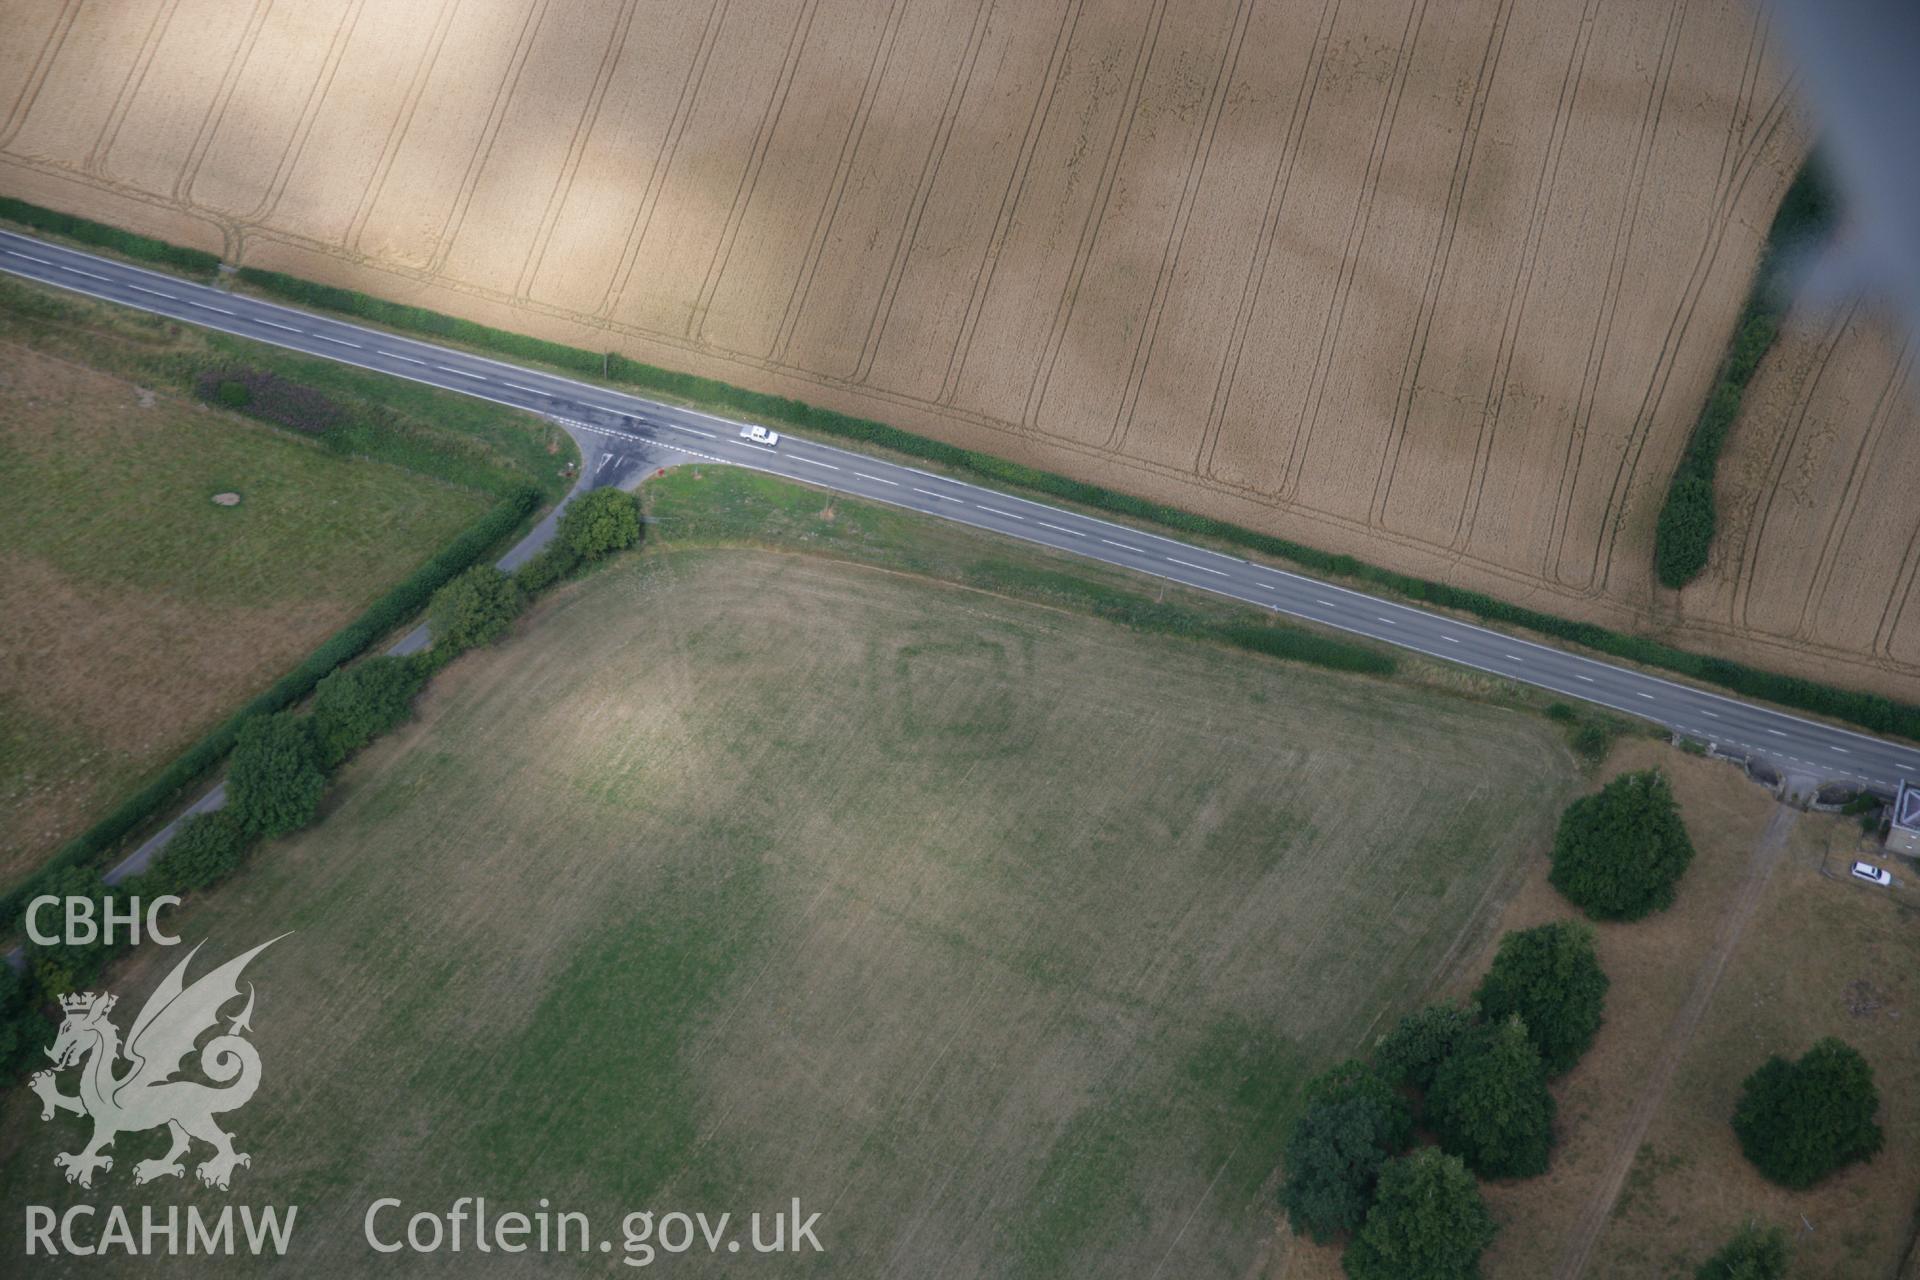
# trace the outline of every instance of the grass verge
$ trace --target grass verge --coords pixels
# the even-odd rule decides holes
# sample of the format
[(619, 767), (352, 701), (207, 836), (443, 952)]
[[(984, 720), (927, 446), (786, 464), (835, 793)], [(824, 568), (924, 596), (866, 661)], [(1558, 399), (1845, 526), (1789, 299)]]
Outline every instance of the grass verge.
[(518, 358), (630, 387), (886, 449), (996, 484), (1259, 553), (1331, 578), (1344, 579), (1412, 601), (1453, 609), (1764, 701), (1825, 716), (1873, 731), (1920, 741), (1920, 706), (1691, 652), (1648, 638), (1562, 618), (1472, 591), (1402, 573), (1218, 520), (909, 433), (879, 422), (650, 365), (615, 354), (590, 352), (275, 272), (241, 268), (241, 280), (266, 295)]
[(1277, 658), (1367, 675), (1392, 676), (1399, 664), (1390, 649), (1296, 626), (1251, 607), (1189, 591), (1168, 592), (1136, 574), (1061, 555), (1005, 550), (1005, 541), (944, 524), (929, 527), (925, 518), (883, 505), (837, 498), (766, 474), (730, 467), (681, 467), (647, 483), (642, 490), (654, 538), (668, 545), (695, 544), (756, 545), (824, 552), (957, 583), (1007, 596), (1085, 612), (1139, 631), (1207, 640)]

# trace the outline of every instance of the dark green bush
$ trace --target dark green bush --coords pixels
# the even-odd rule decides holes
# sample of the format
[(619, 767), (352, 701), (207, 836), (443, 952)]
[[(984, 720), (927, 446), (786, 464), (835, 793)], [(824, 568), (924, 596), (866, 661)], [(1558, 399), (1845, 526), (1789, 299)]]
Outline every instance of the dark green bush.
[(1374, 1203), (1360, 1231), (1342, 1255), (1342, 1266), (1351, 1280), (1479, 1280), (1478, 1258), (1497, 1233), (1475, 1181), (1458, 1158), (1429, 1147), (1390, 1161), (1381, 1169)]
[(224, 808), (188, 817), (178, 828), (155, 863), (155, 888), (164, 893), (180, 893), (206, 888), (223, 879), (239, 867), (251, 843), (250, 837), (235, 814)]
[(1786, 1233), (1778, 1227), (1763, 1228), (1748, 1222), (1723, 1248), (1694, 1271), (1695, 1280), (1783, 1280), (1787, 1269), (1789, 1253)]
[(1794, 1190), (1809, 1188), (1839, 1169), (1879, 1153), (1884, 1135), (1875, 1118), (1880, 1102), (1871, 1067), (1857, 1050), (1834, 1037), (1821, 1040), (1796, 1062), (1774, 1055), (1745, 1081), (1732, 1123), (1746, 1157), (1770, 1180)]
[(1609, 981), (1595, 954), (1592, 929), (1579, 923), (1564, 921), (1506, 934), (1501, 938), (1495, 959), (1474, 995), (1487, 1021), (1499, 1023), (1515, 1017), (1523, 1023), (1549, 1075), (1558, 1075), (1570, 1069), (1591, 1045), (1601, 1023)]
[(1547, 1088), (1545, 1070), (1536, 1047), (1518, 1018), (1501, 1024), (1477, 1026), (1437, 1070), (1426, 1100), (1426, 1119), (1447, 1152), (1458, 1155), (1476, 1173), (1492, 1179), (1532, 1177), (1545, 1171), (1553, 1141), (1554, 1101)]
[(1684, 475), (1676, 479), (1659, 517), (1656, 534), (1656, 560), (1658, 576), (1663, 585), (1675, 589), (1685, 586), (1704, 569), (1708, 561), (1716, 525), (1715, 503), (1712, 479), (1699, 475)]
[(1374, 1058), (1377, 1069), (1389, 1081), (1414, 1087), (1423, 1091), (1430, 1088), (1437, 1069), (1466, 1038), (1474, 1023), (1472, 1012), (1451, 1004), (1435, 1004), (1404, 1016), (1396, 1026), (1376, 1043)]
[(1358, 1228), (1366, 1215), (1382, 1164), (1406, 1147), (1412, 1132), (1412, 1117), (1406, 1102), (1383, 1080), (1359, 1062), (1347, 1062), (1309, 1083), (1306, 1090), (1307, 1105), (1292, 1127), (1284, 1148), (1285, 1175), (1279, 1195), (1295, 1234), (1305, 1234), (1322, 1243)]
[(35, 1062), (44, 1065), (46, 1060), (39, 1052), (52, 1041), (54, 1028), (39, 1007), (40, 1003), (28, 978), (8, 965), (0, 965), (0, 1081), (13, 1078)]
[[(67, 943), (42, 944), (28, 941), (24, 952), (39, 996), (50, 999), (86, 987), (97, 978), (108, 960), (122, 948), (98, 940), (88, 943)], [(106, 903), (119, 900), (123, 893), (109, 889), (94, 870), (72, 866), (47, 877), (37, 893), (64, 899), (90, 898), (95, 903), (94, 920), (103, 921)], [(54, 930), (52, 910), (43, 910), (39, 923), (43, 930)]]
[(251, 395), (245, 383), (232, 379), (223, 379), (218, 382), (214, 392), (214, 398), (221, 406), (237, 410), (245, 407), (251, 399)]
[(309, 825), (315, 818), (327, 784), (311, 719), (290, 711), (252, 718), (240, 727), (231, 758), (227, 781), (228, 808), (236, 821), (251, 834), (269, 837), (284, 835)]
[(519, 567), (513, 576), (516, 584), (523, 593), (530, 597), (537, 595), (573, 573), (581, 565), (581, 558), (569, 547), (557, 539)]
[(1571, 739), (1572, 748), (1578, 755), (1592, 763), (1597, 763), (1605, 758), (1612, 744), (1613, 736), (1603, 724), (1589, 722), (1577, 728)]
[(1618, 776), (1597, 793), (1577, 799), (1564, 810), (1551, 854), (1550, 882), (1591, 917), (1608, 920), (1634, 920), (1672, 905), (1676, 884), (1692, 860), (1694, 850), (1664, 773), (1650, 770)]
[(555, 538), (583, 561), (590, 561), (636, 544), (641, 538), (640, 507), (636, 496), (614, 488), (600, 488), (577, 497), (565, 507), (558, 522)]
[(313, 727), (322, 767), (331, 770), (356, 750), (405, 721), (411, 713), (413, 699), (426, 680), (426, 670), (410, 658), (380, 654), (355, 665), (340, 668), (317, 683), (312, 706)]
[(475, 565), (440, 589), (433, 598), (428, 615), (435, 647), (455, 654), (490, 642), (503, 634), (524, 605), (524, 598), (513, 580), (492, 565)]

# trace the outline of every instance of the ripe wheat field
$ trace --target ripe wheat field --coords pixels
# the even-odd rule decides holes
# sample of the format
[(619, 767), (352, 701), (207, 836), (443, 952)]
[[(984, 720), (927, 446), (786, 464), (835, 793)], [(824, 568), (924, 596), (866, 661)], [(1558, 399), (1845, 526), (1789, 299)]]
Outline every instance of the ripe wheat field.
[[(1781, 609), (1729, 609), (1657, 592), (1650, 578), (1650, 533), (1667, 480), (1723, 350), (1771, 214), (1810, 141), (1776, 37), (1746, 0), (1323, 0), (424, 0), (420, 3), (15, 0), (0, 46), (0, 190), (268, 267), (806, 400), (1514, 600), (1771, 666), (1910, 696), (1920, 695), (1920, 623), (1896, 608), (1913, 575), (1912, 537), (1873, 543), (1861, 564), (1865, 613), (1890, 612), (1889, 629), (1802, 626)], [(1731, 589), (1768, 596), (1764, 567)]]

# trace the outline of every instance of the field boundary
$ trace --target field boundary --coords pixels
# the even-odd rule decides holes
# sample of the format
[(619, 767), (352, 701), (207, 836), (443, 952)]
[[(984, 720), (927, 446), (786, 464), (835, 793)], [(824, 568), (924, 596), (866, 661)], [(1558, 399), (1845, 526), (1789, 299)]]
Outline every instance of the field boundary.
[(1742, 405), (1745, 390), (1767, 353), (1774, 347), (1789, 300), (1781, 286), (1789, 253), (1823, 234), (1833, 222), (1834, 200), (1816, 153), (1803, 164), (1772, 220), (1747, 297), (1719, 366), (1714, 383), (1690, 433), (1681, 460), (1670, 479), (1656, 527), (1654, 554), (1656, 578), (1661, 585), (1676, 590), (1693, 581), (1706, 567), (1718, 526), (1714, 487), (1721, 453)]
[(589, 379), (725, 409), (923, 459), (1010, 489), (1044, 496), (1268, 555), (1331, 579), (1345, 579), (1385, 591), (1408, 602), (1456, 610), (1774, 704), (1826, 716), (1874, 732), (1920, 741), (1920, 705), (1757, 668), (1514, 604), (1480, 592), (1425, 579), (1145, 499), (790, 398), (643, 363), (620, 354), (593, 352), (278, 272), (242, 267), (238, 278), (265, 295), (406, 332), (420, 333), (516, 358), (536, 361)]
[(0, 933), (12, 933), (22, 906), (48, 878), (70, 868), (95, 866), (117, 849), (124, 838), (141, 827), (214, 770), (231, 750), (241, 726), (253, 717), (282, 711), (307, 695), (322, 678), (363, 653), (379, 639), (418, 612), (439, 587), (472, 564), (518, 527), (539, 503), (539, 492), (527, 486), (501, 499), (457, 537), (372, 604), (355, 619), (320, 644), (307, 658), (169, 763), (156, 776), (83, 833), (66, 843), (38, 868), (0, 896)]

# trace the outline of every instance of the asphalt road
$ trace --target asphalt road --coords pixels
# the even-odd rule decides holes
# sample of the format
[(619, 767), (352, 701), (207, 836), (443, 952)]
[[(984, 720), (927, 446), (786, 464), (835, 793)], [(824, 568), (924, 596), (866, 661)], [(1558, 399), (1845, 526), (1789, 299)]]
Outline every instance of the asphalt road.
[(0, 271), (191, 323), (557, 418), (583, 442), (588, 485), (614, 483), (676, 454), (748, 467), (866, 499), (895, 505), (1134, 570), (1649, 720), (1734, 754), (1758, 758), (1802, 782), (1854, 782), (1890, 791), (1904, 776), (1920, 779), (1920, 749), (1842, 729), (1158, 535), (821, 443), (784, 436), (776, 449), (740, 439), (740, 423), (190, 282), (0, 231)]

